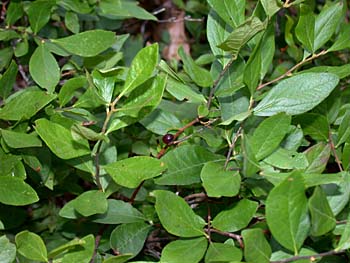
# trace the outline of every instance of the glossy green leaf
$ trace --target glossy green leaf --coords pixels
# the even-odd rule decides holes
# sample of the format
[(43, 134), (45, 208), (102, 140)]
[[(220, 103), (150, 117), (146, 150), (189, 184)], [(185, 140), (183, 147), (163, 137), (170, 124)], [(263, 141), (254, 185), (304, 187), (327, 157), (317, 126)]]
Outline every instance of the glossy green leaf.
[(161, 223), (164, 228), (170, 233), (177, 236), (186, 237), (193, 237), (205, 235), (204, 230), (205, 222), (202, 218), (195, 214), (188, 204), (186, 203), (184, 199), (169, 191), (161, 190), (156, 190), (154, 193), (156, 200), (155, 208)]
[(308, 234), (310, 223), (307, 208), (307, 199), (305, 195), (305, 187), (303, 178), (299, 172), (294, 172), (273, 189), (269, 194), (266, 201), (266, 217), (267, 223), (273, 236), (281, 245), (297, 254)]
[(212, 226), (222, 231), (233, 232), (237, 231), (247, 226), (252, 219), (258, 207), (258, 203), (247, 199), (243, 199), (237, 203), (231, 208), (228, 210), (221, 211), (218, 215), (216, 215), (212, 222)]
[(289, 115), (295, 115), (304, 113), (310, 110), (316, 106), (326, 98), (338, 84), (339, 80), (338, 76), (328, 73), (305, 73), (303, 74), (297, 75), (282, 81), (271, 90), (267, 94), (254, 109), (254, 114), (258, 116), (270, 116), (282, 112), (284, 112)]
[(331, 209), (324, 192), (321, 187), (316, 187), (312, 195), (309, 199), (308, 205), (311, 216), (311, 235), (316, 236), (322, 236), (330, 231), (335, 228), (336, 224), (336, 220)]
[(44, 243), (40, 236), (32, 232), (26, 230), (17, 234), (15, 238), (18, 253), (22, 254), (25, 257), (29, 259), (34, 260), (41, 262), (48, 262), (47, 253), (47, 251)]
[(340, 2), (335, 2), (329, 5), (327, 5), (322, 9), (320, 14), (316, 17), (315, 24), (315, 33), (314, 50), (321, 48), (332, 36), (336, 30), (343, 16), (343, 1), (338, 1)]
[(144, 48), (140, 50), (134, 58), (131, 64), (125, 81), (124, 86), (121, 92), (118, 96), (119, 98), (126, 94), (130, 92), (150, 78), (153, 74), (155, 70), (158, 63), (158, 44), (154, 44)]
[(62, 259), (62, 263), (89, 263), (93, 255), (95, 246), (95, 240), (94, 236), (91, 234), (87, 236), (86, 236), (81, 239), (82, 243), (82, 245), (70, 250), (64, 255)]
[(6, 236), (7, 235), (4, 235), (0, 236), (0, 249), (1, 247), (0, 254), (0, 262), (5, 263), (10, 263), (14, 262), (16, 255), (16, 246), (10, 242)]
[(199, 237), (199, 238), (183, 240), (178, 240), (171, 242), (166, 245), (162, 251), (161, 262), (183, 263), (185, 261), (193, 263), (198, 263), (203, 257), (207, 249), (208, 242), (205, 237)]
[(103, 214), (107, 211), (108, 207), (108, 203), (106, 197), (106, 195), (102, 192), (98, 190), (91, 190), (83, 193), (76, 198), (74, 202), (74, 208), (77, 212), (86, 217), (89, 216), (96, 214)]
[(213, 84), (213, 80), (208, 70), (205, 69), (199, 66), (195, 63), (190, 55), (186, 54), (183, 47), (181, 46), (178, 51), (178, 53), (184, 65), (183, 66), (185, 71), (196, 84), (201, 87), (206, 88), (204, 87), (209, 87)]
[(233, 28), (237, 27), (238, 26), (244, 22), (245, 12), (245, 5), (246, 1), (244, 0), (208, 0), (209, 5), (214, 9), (217, 14), (219, 14), (222, 19)]
[(32, 77), (37, 84), (44, 89), (46, 89), (49, 93), (53, 93), (60, 79), (60, 70), (57, 62), (55, 58), (47, 49), (44, 45), (39, 45), (36, 49), (30, 59), (29, 64), (29, 70)]
[(9, 147), (14, 148), (20, 148), (35, 147), (39, 147), (43, 146), (41, 141), (38, 137), (36, 133), (27, 134), (25, 133), (16, 132), (8, 130), (1, 130), (1, 134), (4, 140)]
[(105, 75), (100, 72), (96, 70), (94, 70), (92, 74), (92, 79), (94, 84), (97, 89), (98, 93), (105, 102), (107, 104), (111, 102), (113, 96), (114, 88), (117, 77), (118, 76), (111, 76)]
[(300, 125), (302, 129), (304, 135), (308, 135), (315, 140), (320, 141), (326, 141), (328, 140), (329, 132), (329, 124), (327, 118), (323, 115), (322, 115), (315, 113), (304, 113), (306, 114), (299, 115), (294, 118), (293, 119), (293, 123)]
[(131, 254), (135, 256), (140, 252), (143, 247), (144, 243), (146, 239), (151, 226), (143, 222), (139, 222), (135, 223), (123, 224), (115, 228), (112, 232), (110, 236), (110, 244), (111, 248), (117, 251), (122, 254), (126, 253)]
[(309, 148), (304, 152), (309, 164), (309, 165), (305, 171), (307, 173), (317, 173), (321, 174), (325, 169), (331, 154), (331, 148), (330, 144), (320, 143), (317, 144)]
[(247, 263), (253, 263), (257, 262), (262, 263), (269, 263), (272, 252), (272, 250), (261, 229), (248, 229), (243, 231), (242, 230), (242, 235), (244, 243), (244, 256)]
[(144, 215), (135, 208), (130, 204), (120, 200), (108, 199), (108, 208), (107, 212), (101, 215), (96, 215), (93, 219), (92, 221), (97, 223), (104, 224), (117, 224), (128, 223), (143, 222), (145, 219)]
[(203, 186), (206, 191), (207, 195), (211, 197), (220, 197), (224, 196), (231, 197), (237, 195), (240, 189), (241, 178), (239, 172), (229, 171), (225, 170), (222, 163), (208, 162), (203, 167), (201, 171), (201, 178)]
[(28, 184), (24, 182), (21, 178), (5, 175), (7, 176), (0, 176), (0, 202), (4, 204), (20, 206), (21, 205), (26, 205), (31, 204), (37, 202), (39, 198), (37, 194), (33, 188)]
[(18, 71), (18, 67), (15, 61), (12, 61), (11, 63), (3, 74), (1, 78), (0, 79), (0, 97), (4, 99), (8, 97), (11, 92), (13, 88), (13, 86), (16, 80), (16, 78)]
[(258, 18), (254, 16), (252, 17), (247, 20), (242, 24), (233, 30), (233, 32), (229, 35), (225, 41), (221, 43), (218, 47), (225, 51), (229, 51), (232, 55), (235, 59), (236, 58), (241, 48), (252, 38), (258, 33), (264, 30), (265, 28), (265, 24)]
[(159, 178), (155, 180), (156, 183), (162, 185), (186, 185), (200, 182), (200, 173), (204, 164), (210, 161), (222, 161), (225, 159), (223, 156), (217, 155), (207, 150), (203, 147), (194, 145), (186, 145), (174, 149), (170, 151), (163, 157), (162, 156), (162, 161), (166, 164), (168, 168), (166, 172)]
[(205, 263), (226, 262), (240, 262), (242, 258), (242, 254), (241, 250), (230, 244), (222, 243), (218, 243), (212, 242), (210, 244), (205, 257)]
[(143, 181), (157, 176), (167, 169), (166, 163), (162, 160), (150, 157), (144, 156), (138, 156), (118, 161), (104, 166), (104, 168), (109, 174), (117, 184), (130, 188), (135, 188)]
[(90, 57), (95, 56), (104, 51), (110, 47), (115, 43), (116, 38), (114, 32), (97, 29), (95, 30), (86, 31), (81, 33), (66, 37), (58, 39), (51, 39), (52, 42), (58, 45), (70, 53), (84, 57)]
[(344, 115), (340, 124), (338, 131), (338, 141), (336, 145), (336, 147), (339, 147), (342, 143), (346, 142), (350, 135), (350, 125), (349, 127), (350, 119), (350, 110), (347, 110)]
[(35, 129), (41, 138), (46, 144), (54, 154), (63, 159), (70, 159), (91, 154), (87, 140), (74, 140), (71, 134), (70, 130), (56, 123), (50, 121), (46, 119), (39, 119), (35, 121), (36, 126)]
[(259, 125), (255, 130), (253, 135), (251, 138), (251, 145), (252, 149), (256, 156), (257, 160), (261, 160), (271, 154), (280, 144), (287, 133), (288, 133), (291, 122), (291, 117), (283, 113), (278, 114), (268, 118), (263, 121)]
[(283, 3), (279, 0), (261, 0), (261, 3), (263, 7), (265, 12), (268, 16), (269, 17), (271, 17), (282, 8)]
[(18, 94), (17, 93), (10, 97), (9, 96), (9, 101), (5, 102), (5, 106), (0, 109), (0, 119), (7, 120), (26, 120), (30, 118), (36, 114), (40, 110), (50, 102), (56, 98), (56, 95), (52, 94), (48, 94), (45, 92), (35, 89), (28, 89)]
[(302, 4), (300, 6), (300, 14), (298, 23), (295, 29), (295, 34), (299, 41), (303, 44), (304, 48), (308, 50), (311, 54), (315, 51), (314, 47), (315, 37), (315, 21), (316, 19), (314, 14), (309, 6), (310, 5)]
[(38, 0), (30, 3), (29, 7), (27, 11), (29, 19), (30, 24), (32, 29), (35, 34), (49, 22), (51, 14), (51, 8), (54, 6), (55, 2), (50, 0)]

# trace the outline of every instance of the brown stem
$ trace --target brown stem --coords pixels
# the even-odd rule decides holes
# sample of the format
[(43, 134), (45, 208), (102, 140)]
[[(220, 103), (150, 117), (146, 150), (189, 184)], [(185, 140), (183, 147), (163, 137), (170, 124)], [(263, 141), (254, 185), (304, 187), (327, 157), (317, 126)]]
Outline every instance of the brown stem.
[(236, 133), (236, 134), (232, 140), (228, 153), (226, 157), (226, 162), (225, 160), (224, 168), (226, 169), (228, 165), (230, 159), (234, 148), (239, 137), (240, 137), (242, 130), (242, 126), (240, 126), (237, 132)]
[(210, 91), (210, 94), (208, 98), (207, 104), (207, 108), (209, 109), (211, 105), (212, 101), (214, 97), (214, 94), (217, 88), (219, 83), (224, 76), (227, 71), (235, 60), (237, 58), (232, 57), (220, 73), (218, 77), (213, 84), (213, 86)]
[(320, 52), (316, 54), (315, 54), (308, 58), (300, 62), (294, 66), (286, 72), (278, 77), (266, 83), (262, 84), (257, 87), (257, 90), (261, 90), (263, 88), (280, 80), (292, 74), (293, 70), (294, 71), (306, 63), (315, 59), (321, 56), (326, 54), (327, 52), (328, 51), (324, 50)]
[(226, 236), (236, 240), (239, 244), (241, 248), (244, 248), (244, 243), (243, 245), (242, 237), (239, 235), (233, 233), (221, 231), (213, 228), (211, 229), (210, 230), (210, 231), (221, 235), (224, 236)]
[(130, 204), (133, 204), (138, 193), (141, 189), (141, 188), (143, 185), (145, 181), (142, 181), (134, 191), (132, 194), (132, 195), (129, 201)]
[(333, 139), (332, 138), (331, 132), (329, 132), (329, 140), (330, 146), (336, 162), (338, 166), (340, 172), (341, 171), (342, 173), (343, 169), (341, 161), (338, 156), (336, 152), (336, 151)]
[(97, 255), (97, 250), (102, 236), (104, 232), (108, 227), (108, 225), (103, 225), (99, 230), (97, 236), (96, 234), (95, 242), (95, 246), (94, 253), (90, 261), (90, 263), (94, 263), (96, 255)]
[(345, 250), (342, 250), (338, 251), (332, 250), (327, 252), (317, 254), (306, 256), (295, 256), (285, 259), (276, 261), (272, 261), (269, 263), (286, 263), (295, 261), (299, 260), (306, 259), (310, 260), (310, 262), (314, 262), (316, 258), (321, 258), (325, 256), (333, 255), (337, 254), (341, 254), (345, 252)]

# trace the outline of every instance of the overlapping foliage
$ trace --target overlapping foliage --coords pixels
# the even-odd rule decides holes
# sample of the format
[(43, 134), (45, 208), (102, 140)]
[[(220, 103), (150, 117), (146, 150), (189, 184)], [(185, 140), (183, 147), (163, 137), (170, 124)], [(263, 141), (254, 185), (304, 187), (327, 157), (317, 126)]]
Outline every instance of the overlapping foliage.
[[(180, 47), (178, 52), (181, 62), (165, 62), (159, 54), (166, 43), (143, 45), (142, 39), (122, 33), (124, 22), (130, 18), (157, 24), (157, 17), (139, 6), (135, 1), (119, 0), (83, 1), (61, 0), (23, 1), (17, 0), (3, 3), (5, 19), (0, 34), (1, 105), (0, 112), (0, 262), (52, 262), (73, 263), (96, 262), (116, 263), (129, 262), (160, 262), (164, 263), (229, 262), (265, 263), (274, 262), (349, 262), (350, 234), (350, 141), (349, 74), (350, 27), (347, 1), (326, 1), (300, 0), (288, 1), (270, 0), (250, 1), (240, 0), (174, 1), (175, 5), (194, 17), (206, 16), (201, 23), (189, 20), (186, 24), (192, 42), (192, 56)], [(173, 134), (162, 142), (164, 134)]]

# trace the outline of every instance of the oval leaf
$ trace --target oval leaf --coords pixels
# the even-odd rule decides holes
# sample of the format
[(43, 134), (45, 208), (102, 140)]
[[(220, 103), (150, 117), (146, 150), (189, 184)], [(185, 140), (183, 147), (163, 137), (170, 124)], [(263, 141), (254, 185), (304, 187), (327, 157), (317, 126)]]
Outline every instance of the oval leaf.
[(158, 190), (154, 192), (156, 200), (155, 208), (159, 218), (164, 228), (171, 234), (183, 237), (194, 237), (198, 236), (205, 235), (203, 228), (206, 224), (204, 220), (193, 212), (193, 211), (185, 201), (180, 197), (173, 193), (169, 191), (162, 190)]
[(14, 262), (16, 255), (16, 246), (10, 242), (6, 236), (4, 235), (0, 237), (0, 249), (1, 247), (0, 254), (0, 262), (5, 263), (10, 263)]
[(115, 162), (104, 166), (104, 168), (110, 175), (115, 182), (120, 185), (130, 188), (136, 188), (143, 181), (155, 177), (159, 175), (167, 169), (165, 163), (155, 158), (144, 156), (137, 156), (134, 157)]
[(44, 243), (40, 236), (34, 233), (33, 233), (26, 230), (17, 234), (15, 238), (16, 243), (17, 247), (17, 251), (25, 257), (32, 260), (36, 260), (42, 262), (46, 262), (48, 261), (47, 256), (47, 251)]
[(244, 252), (245, 260), (249, 263), (253, 263), (257, 262), (262, 263), (269, 263), (272, 252), (271, 248), (269, 244), (265, 238), (263, 233), (261, 229), (248, 229), (243, 231), (242, 230), (242, 235), (244, 243)]
[(108, 207), (108, 205), (105, 194), (103, 192), (96, 190), (90, 190), (92, 191), (87, 191), (78, 196), (74, 201), (74, 209), (79, 213), (84, 216), (90, 216), (96, 214), (102, 214), (106, 212)]
[(337, 85), (339, 81), (339, 77), (337, 75), (329, 73), (305, 73), (303, 74), (297, 75), (282, 81), (273, 88), (254, 109), (254, 114), (258, 116), (269, 116), (284, 112), (289, 115), (295, 115), (304, 113), (312, 109), (325, 99)]

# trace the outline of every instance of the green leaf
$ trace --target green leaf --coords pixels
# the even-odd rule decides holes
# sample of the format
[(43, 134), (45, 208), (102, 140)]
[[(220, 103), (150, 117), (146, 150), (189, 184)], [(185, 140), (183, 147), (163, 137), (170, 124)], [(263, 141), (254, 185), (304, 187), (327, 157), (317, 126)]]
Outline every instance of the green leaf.
[(123, 224), (115, 228), (112, 232), (110, 236), (110, 244), (111, 248), (118, 252), (122, 254), (129, 253), (135, 256), (141, 251), (143, 247), (149, 231), (151, 226), (143, 222), (137, 222), (135, 223)]
[(240, 189), (241, 178), (238, 172), (229, 171), (225, 171), (225, 170), (222, 164), (213, 162), (207, 162), (203, 167), (201, 171), (201, 178), (203, 186), (206, 191), (207, 195), (211, 197), (220, 197), (225, 196), (230, 197), (234, 196), (238, 194)]
[(155, 70), (158, 63), (158, 44), (154, 44), (144, 48), (140, 50), (134, 58), (131, 64), (122, 90), (118, 97), (119, 98), (126, 94), (130, 92), (150, 78), (153, 74)]
[(209, 5), (214, 9), (217, 14), (219, 14), (222, 19), (233, 28), (237, 27), (238, 26), (244, 22), (245, 14), (245, 7), (246, 1), (244, 0), (208, 0)]
[(167, 133), (170, 129), (178, 129), (182, 127), (182, 124), (178, 118), (173, 113), (159, 109), (156, 109), (151, 113), (141, 120), (140, 123), (148, 130), (156, 134), (163, 135)]
[(205, 235), (204, 231), (203, 229), (206, 223), (202, 218), (195, 214), (188, 204), (186, 203), (184, 199), (169, 191), (161, 190), (157, 190), (153, 192), (156, 200), (155, 208), (161, 223), (164, 228), (170, 233), (177, 236), (184, 237), (193, 237)]
[(38, 261), (43, 262), (48, 262), (47, 253), (47, 251), (44, 243), (40, 236), (34, 233), (33, 233), (26, 230), (17, 234), (15, 238), (18, 253), (22, 254), (25, 257), (29, 259)]
[(75, 247), (84, 245), (86, 243), (84, 240), (76, 238), (52, 250), (48, 253), (48, 258), (54, 258), (70, 249), (75, 248)]
[(338, 37), (333, 44), (328, 50), (329, 51), (338, 51), (343, 49), (350, 48), (350, 44), (348, 40), (348, 36), (350, 35), (350, 25), (348, 24), (344, 24), (340, 25), (340, 31)]
[(210, 244), (205, 257), (205, 263), (226, 262), (240, 262), (242, 258), (242, 254), (241, 250), (230, 244), (222, 243), (218, 243), (212, 242)]
[(271, 154), (271, 155), (264, 159), (264, 162), (273, 166), (277, 168), (284, 169), (306, 169), (309, 165), (308, 161), (304, 153), (299, 153), (295, 151), (291, 150), (287, 150), (283, 148), (279, 148), (275, 151)]
[(233, 32), (229, 35), (225, 41), (221, 43), (218, 47), (225, 51), (229, 51), (232, 55), (235, 59), (236, 58), (241, 48), (251, 39), (258, 33), (264, 30), (265, 28), (265, 24), (261, 22), (259, 18), (258, 18), (254, 16), (245, 21), (245, 22), (233, 30)]
[(16, 120), (14, 121), (22, 120), (26, 120), (30, 118), (36, 114), (40, 110), (50, 102), (56, 98), (56, 95), (52, 94), (47, 94), (46, 92), (35, 89), (28, 88), (22, 92), (18, 92), (14, 94), (5, 102), (5, 106), (0, 109), (0, 119), (7, 120)]
[(308, 234), (310, 225), (307, 208), (307, 199), (305, 195), (305, 187), (303, 178), (299, 172), (294, 172), (273, 189), (269, 194), (266, 201), (266, 220), (273, 236), (281, 245), (297, 254)]
[(295, 34), (298, 39), (311, 54), (315, 51), (314, 47), (315, 37), (315, 21), (316, 19), (314, 14), (309, 5), (304, 4), (300, 4), (300, 14), (298, 23), (295, 29)]
[(314, 49), (315, 51), (323, 46), (332, 36), (336, 30), (343, 16), (343, 1), (335, 2), (331, 4), (326, 6), (322, 9), (320, 14), (316, 17), (315, 26), (315, 31)]
[(49, 52), (45, 46), (41, 44), (36, 49), (30, 59), (29, 64), (29, 71), (32, 77), (37, 84), (44, 89), (46, 89), (49, 93), (53, 93), (60, 79), (60, 70), (57, 62), (54, 56)]
[(248, 135), (243, 134), (242, 142), (243, 158), (244, 156), (243, 165), (243, 173), (246, 177), (250, 177), (254, 175), (256, 172), (260, 170), (259, 164), (256, 158), (251, 145), (251, 140), (248, 136)]
[(1, 133), (2, 137), (7, 145), (12, 148), (18, 148), (37, 147), (41, 147), (42, 143), (35, 132), (30, 134), (23, 133), (11, 131), (9, 130), (1, 130)]
[(253, 95), (254, 94), (260, 80), (261, 71), (262, 67), (262, 56), (261, 52), (262, 52), (260, 43), (255, 48), (253, 52), (250, 56), (247, 62), (245, 69), (243, 78), (244, 82), (247, 86), (249, 89), (251, 95)]
[(116, 39), (114, 32), (97, 29), (95, 30), (86, 31), (81, 33), (66, 37), (58, 39), (51, 39), (52, 42), (63, 48), (70, 53), (84, 57), (89, 57), (96, 56), (110, 47), (115, 43)]
[(183, 240), (178, 240), (171, 242), (166, 245), (162, 251), (161, 262), (183, 263), (185, 259), (187, 262), (196, 263), (200, 262), (206, 252), (208, 243), (205, 237), (199, 237), (199, 238)]
[(50, 19), (51, 13), (51, 9), (55, 4), (55, 2), (50, 0), (38, 0), (30, 3), (29, 7), (27, 11), (29, 19), (30, 24), (32, 29), (35, 34), (39, 32), (41, 28), (45, 26), (48, 22)]
[(344, 230), (339, 241), (338, 245), (335, 250), (336, 251), (349, 249), (350, 247), (350, 213), (347, 219), (347, 222)]
[(97, 89), (98, 93), (105, 102), (107, 104), (111, 102), (113, 95), (115, 83), (117, 79), (117, 76), (108, 76), (107, 74), (103, 74), (97, 70), (94, 70), (92, 74), (92, 79), (94, 84)]
[(258, 203), (247, 199), (242, 199), (231, 208), (228, 210), (221, 211), (218, 215), (216, 215), (212, 222), (212, 226), (222, 231), (233, 232), (237, 231), (247, 226), (252, 219), (258, 207)]
[(0, 147), (0, 174), (3, 175), (13, 175), (14, 170), (17, 165), (21, 162), (21, 160), (20, 156), (9, 154), (11, 153), (4, 153)]
[(74, 94), (75, 91), (80, 88), (84, 87), (87, 83), (86, 77), (82, 76), (77, 77), (73, 78), (72, 78), (66, 81), (60, 89), (58, 96), (59, 102), (61, 107), (67, 104), (73, 98)]
[(89, 263), (93, 255), (95, 246), (95, 240), (94, 236), (91, 234), (81, 239), (82, 243), (82, 245), (70, 250), (64, 255), (62, 259), (62, 263)]
[(282, 112), (284, 112), (289, 115), (295, 115), (304, 113), (310, 110), (316, 106), (326, 98), (338, 84), (339, 80), (338, 76), (328, 73), (304, 73), (292, 77), (288, 79), (283, 80), (272, 89), (267, 94), (254, 109), (255, 116), (270, 116)]
[(77, 212), (86, 217), (96, 214), (103, 214), (107, 211), (108, 207), (108, 203), (106, 197), (106, 195), (102, 192), (98, 190), (91, 190), (83, 193), (77, 197), (74, 201), (74, 208)]
[(335, 228), (336, 224), (336, 220), (331, 209), (324, 192), (321, 187), (316, 187), (312, 195), (309, 200), (308, 204), (311, 216), (311, 235), (316, 236), (322, 236), (330, 231)]
[(72, 32), (76, 34), (79, 33), (80, 28), (78, 15), (76, 13), (72, 12), (66, 12), (64, 19), (65, 24), (68, 29)]
[(203, 147), (194, 145), (187, 145), (178, 147), (173, 150), (168, 152), (163, 158), (162, 156), (162, 161), (166, 164), (168, 168), (166, 172), (159, 178), (155, 180), (156, 183), (162, 185), (187, 185), (200, 182), (200, 173), (204, 164), (210, 161), (221, 161), (225, 159), (223, 156), (217, 155), (209, 151)]
[(184, 100), (195, 103), (199, 103), (206, 102), (206, 100), (203, 95), (196, 90), (192, 89), (189, 85), (184, 84), (171, 78), (169, 78), (167, 82), (167, 84), (166, 88), (169, 93), (174, 96), (177, 100), (182, 101)]
[(269, 263), (272, 252), (271, 248), (269, 244), (264, 236), (263, 231), (260, 229), (249, 229), (242, 231), (242, 235), (244, 243), (244, 256), (247, 263), (253, 263), (257, 262), (262, 263)]
[(350, 120), (350, 110), (347, 110), (344, 115), (340, 124), (338, 131), (338, 141), (335, 147), (339, 147), (342, 143), (346, 142), (350, 135), (350, 128), (349, 124)]
[(267, 17), (271, 17), (281, 9), (283, 4), (280, 0), (261, 0), (261, 3), (265, 11), (265, 13), (269, 16)]
[(70, 159), (91, 154), (87, 140), (79, 139), (81, 140), (74, 140), (71, 134), (70, 130), (56, 123), (50, 121), (46, 119), (39, 119), (35, 121), (36, 126), (35, 130), (50, 149), (54, 154), (63, 159)]
[(291, 122), (291, 117), (282, 112), (278, 114), (270, 117), (266, 119), (262, 122), (259, 125), (255, 130), (250, 142), (251, 142), (251, 147), (255, 155), (257, 160), (263, 159), (272, 153), (280, 144), (285, 136), (289, 131), (290, 126)]
[(122, 263), (126, 262), (134, 256), (131, 254), (123, 254), (125, 255), (113, 256), (115, 257), (110, 257), (107, 259), (102, 262), (104, 263)]
[(15, 61), (12, 61), (11, 63), (3, 74), (1, 78), (0, 79), (0, 97), (4, 99), (6, 99), (12, 91), (14, 83), (15, 83), (17, 74), (18, 72), (18, 67)]
[(0, 202), (5, 204), (18, 206), (31, 204), (36, 202), (40, 199), (37, 194), (33, 188), (28, 184), (24, 182), (21, 178), (5, 175), (7, 176), (0, 176)]
[(6, 25), (13, 25), (16, 21), (22, 17), (24, 12), (23, 7), (23, 2), (11, 1), (8, 6), (7, 9), (6, 13), (6, 17), (5, 22), (6, 20)]
[(305, 171), (307, 173), (317, 173), (321, 174), (325, 169), (331, 154), (331, 148), (330, 144), (326, 144), (321, 142), (309, 148), (304, 152), (309, 164), (309, 165)]
[(293, 119), (293, 123), (296, 123), (300, 125), (302, 129), (304, 135), (308, 135), (312, 138), (317, 141), (326, 141), (328, 140), (329, 132), (329, 124), (327, 118), (323, 115), (322, 115), (315, 113), (306, 113), (301, 115), (294, 117)]
[(120, 200), (108, 199), (108, 208), (107, 212), (101, 215), (96, 215), (92, 220), (93, 222), (103, 224), (115, 224), (130, 223), (143, 222), (145, 219), (144, 215), (135, 208), (130, 204)]
[(178, 51), (178, 53), (184, 65), (183, 66), (185, 71), (190, 77), (198, 86), (203, 87), (203, 88), (212, 86), (213, 82), (213, 80), (208, 70), (205, 69), (197, 65), (193, 60), (190, 55), (186, 54), (183, 47), (181, 46)]
[(10, 242), (6, 236), (7, 235), (4, 235), (0, 237), (0, 245), (1, 249), (0, 254), (0, 262), (5, 263), (10, 263), (14, 262), (16, 255), (16, 246)]
[(157, 176), (167, 169), (166, 163), (158, 159), (150, 157), (144, 156), (137, 156), (135, 157), (129, 158), (109, 164), (103, 167), (116, 183), (123, 186), (130, 188), (136, 188), (143, 181)]

